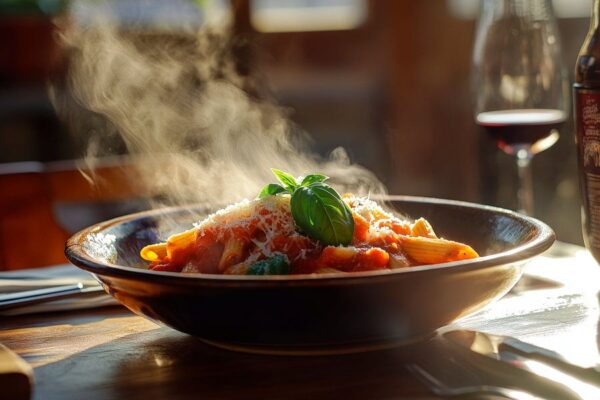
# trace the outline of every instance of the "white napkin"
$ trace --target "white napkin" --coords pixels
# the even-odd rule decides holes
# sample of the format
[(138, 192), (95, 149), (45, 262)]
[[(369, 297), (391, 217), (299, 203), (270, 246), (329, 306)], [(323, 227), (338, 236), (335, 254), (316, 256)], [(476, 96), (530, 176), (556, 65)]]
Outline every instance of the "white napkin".
[[(87, 287), (100, 286), (91, 274), (70, 264), (64, 264), (50, 267), (0, 272), (0, 294), (6, 294), (16, 292), (80, 283)], [(62, 311), (100, 307), (119, 304), (116, 300), (104, 292), (100, 292), (96, 295), (77, 296), (0, 311), (0, 315), (4, 316), (13, 315), (20, 315), (33, 313)]]

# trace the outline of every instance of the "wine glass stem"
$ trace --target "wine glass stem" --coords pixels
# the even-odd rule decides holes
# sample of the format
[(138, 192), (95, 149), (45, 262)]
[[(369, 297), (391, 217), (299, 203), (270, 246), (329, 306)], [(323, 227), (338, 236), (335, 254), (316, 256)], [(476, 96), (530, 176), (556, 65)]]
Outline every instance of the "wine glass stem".
[(519, 212), (520, 212), (529, 216), (533, 216), (534, 211), (533, 192), (533, 184), (531, 166), (531, 162), (533, 155), (528, 150), (522, 149), (517, 152), (517, 161), (519, 182), (518, 199)]

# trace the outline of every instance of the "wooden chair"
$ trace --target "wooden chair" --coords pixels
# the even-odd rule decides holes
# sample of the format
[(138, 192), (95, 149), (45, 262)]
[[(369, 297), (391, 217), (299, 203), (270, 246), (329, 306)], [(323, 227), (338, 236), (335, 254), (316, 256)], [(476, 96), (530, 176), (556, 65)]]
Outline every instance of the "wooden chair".
[(88, 225), (144, 208), (144, 203), (140, 196), (141, 191), (131, 178), (134, 172), (126, 158), (119, 157), (102, 160), (95, 172), (95, 179), (93, 183), (85, 178), (77, 167), (81, 163), (77, 161), (63, 161), (44, 164), (35, 162), (14, 163), (0, 165), (0, 270), (11, 270), (52, 265), (67, 262), (63, 252), (65, 242), (70, 235)]

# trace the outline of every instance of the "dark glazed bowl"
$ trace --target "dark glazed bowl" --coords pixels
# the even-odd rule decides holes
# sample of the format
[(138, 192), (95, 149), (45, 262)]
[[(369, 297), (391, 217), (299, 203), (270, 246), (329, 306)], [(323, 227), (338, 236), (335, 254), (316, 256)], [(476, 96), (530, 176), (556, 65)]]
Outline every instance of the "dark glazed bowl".
[(507, 293), (521, 277), (523, 262), (549, 248), (554, 240), (554, 232), (542, 222), (507, 210), (457, 201), (395, 196), (387, 199), (391, 207), (412, 218), (424, 217), (430, 221), (439, 236), (469, 244), (483, 256), (477, 259), (397, 270), (323, 276), (300, 275), (292, 276), (232, 276), (187, 274), (147, 271), (138, 251), (145, 245), (159, 241), (172, 232), (189, 228), (198, 217), (182, 207), (133, 214), (96, 225), (75, 234), (66, 244), (66, 256), (76, 265), (94, 274), (108, 292), (134, 312), (217, 345), (235, 349), (259, 352), (342, 352), (368, 347), (382, 347), (418, 339), (455, 320), (478, 310)]

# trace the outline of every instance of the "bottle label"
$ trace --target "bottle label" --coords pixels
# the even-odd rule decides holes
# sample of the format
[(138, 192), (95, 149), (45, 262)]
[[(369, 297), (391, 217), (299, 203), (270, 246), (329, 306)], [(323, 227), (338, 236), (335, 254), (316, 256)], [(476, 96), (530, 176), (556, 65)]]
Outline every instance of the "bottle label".
[(575, 98), (575, 104), (577, 127), (577, 143), (583, 153), (583, 159), (581, 160), (586, 171), (600, 173), (600, 90), (576, 89)]
[(595, 90), (576, 88), (574, 92), (574, 101), (576, 132), (576, 139), (578, 150), (578, 154), (582, 195), (583, 211), (582, 215), (584, 228), (584, 238), (588, 247), (596, 257), (600, 252), (600, 90)]

